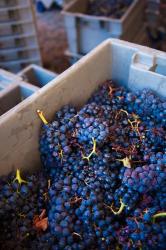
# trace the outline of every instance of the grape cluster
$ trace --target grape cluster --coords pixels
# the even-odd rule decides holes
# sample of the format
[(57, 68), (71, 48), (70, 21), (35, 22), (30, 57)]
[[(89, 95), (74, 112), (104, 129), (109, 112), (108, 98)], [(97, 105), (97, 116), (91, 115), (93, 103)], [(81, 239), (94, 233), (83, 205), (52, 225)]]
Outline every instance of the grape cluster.
[(77, 138), (80, 143), (92, 143), (92, 138), (95, 139), (99, 146), (103, 142), (107, 140), (109, 136), (109, 122), (107, 117), (111, 112), (112, 111), (106, 107), (108, 106), (102, 106), (100, 107), (95, 105), (95, 103), (92, 103), (87, 105), (78, 113), (77, 117), (76, 130)]
[(0, 184), (1, 188), (0, 199), (0, 217), (1, 221), (0, 234), (0, 243), (1, 249), (29, 249), (31, 246), (31, 242), (39, 242), (40, 238), (37, 234), (38, 231), (43, 231), (43, 227), (37, 227), (33, 222), (35, 216), (40, 215), (46, 208), (46, 198), (44, 194), (48, 193), (47, 192), (47, 180), (42, 173), (37, 173), (33, 175), (27, 176), (25, 181), (21, 177), (18, 169), (16, 179), (13, 174), (1, 178), (1, 182)]
[(165, 184), (164, 182), (165, 180), (164, 179), (166, 175), (166, 171), (165, 166), (164, 164), (152, 164), (148, 165), (145, 165), (141, 167), (138, 167), (132, 170), (133, 169), (126, 169), (124, 173), (123, 182), (126, 185), (131, 189), (138, 190), (141, 194), (142, 192), (144, 193), (149, 191), (150, 190), (154, 190), (159, 188), (160, 187)]
[(56, 113), (52, 122), (48, 123), (42, 112), (37, 112), (43, 123), (39, 140), (39, 148), (43, 167), (40, 175), (26, 176), (25, 181), (21, 179), (18, 171), (16, 177), (12, 175), (0, 179), (0, 183), (2, 191), (0, 195), (0, 216), (2, 223), (0, 231), (0, 244), (6, 249), (84, 250), (89, 249), (95, 250), (120, 249), (124, 250), (155, 249), (165, 249), (166, 227), (165, 213), (166, 201), (166, 175), (165, 168), (166, 164), (165, 123), (165, 101), (156, 96), (151, 90), (144, 90), (133, 93), (122, 87), (116, 86), (112, 81), (108, 81), (99, 87), (84, 106), (79, 111), (70, 106), (65, 106)]

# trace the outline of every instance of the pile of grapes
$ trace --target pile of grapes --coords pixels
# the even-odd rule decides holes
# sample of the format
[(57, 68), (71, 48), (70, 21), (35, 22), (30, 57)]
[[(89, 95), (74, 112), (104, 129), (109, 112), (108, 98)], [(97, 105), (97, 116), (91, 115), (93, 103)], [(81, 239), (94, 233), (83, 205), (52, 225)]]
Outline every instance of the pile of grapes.
[(140, 92), (133, 93), (121, 87), (116, 86), (112, 81), (107, 81), (95, 92), (84, 107), (79, 111), (70, 106), (65, 106), (55, 114), (55, 119), (49, 124), (42, 111), (36, 111), (43, 124), (39, 141), (41, 158), (43, 168), (39, 173), (22, 177), (19, 168), (15, 175), (11, 174), (0, 179), (0, 218), (1, 222), (0, 233), (0, 249), (9, 249), (78, 250), (88, 249), (93, 250), (131, 250), (165, 249), (166, 241), (166, 157), (165, 151), (166, 147), (165, 139), (166, 135), (166, 102), (158, 97), (151, 91), (146, 89)]
[(107, 17), (116, 18), (118, 19), (122, 17), (125, 13), (130, 5), (132, 4), (133, 0), (96, 0), (89, 0), (88, 3), (87, 10), (87, 14), (97, 16), (103, 16)]

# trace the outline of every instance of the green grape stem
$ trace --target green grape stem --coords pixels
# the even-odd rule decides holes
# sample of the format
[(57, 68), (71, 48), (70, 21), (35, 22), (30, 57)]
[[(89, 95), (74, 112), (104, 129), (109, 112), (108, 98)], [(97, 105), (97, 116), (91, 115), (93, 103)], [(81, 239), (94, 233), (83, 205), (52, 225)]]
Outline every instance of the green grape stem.
[(153, 220), (155, 223), (155, 219), (162, 217), (166, 217), (166, 212), (162, 212), (158, 213), (154, 215), (153, 216)]
[(120, 215), (126, 206), (123, 202), (121, 198), (120, 201), (120, 207), (118, 211), (114, 211), (111, 205), (111, 210), (114, 214), (115, 215)]
[(88, 156), (84, 156), (83, 154), (83, 159), (85, 159), (89, 161), (90, 161), (91, 156), (95, 154), (97, 154), (96, 151), (96, 141), (93, 137), (92, 140), (93, 144), (93, 148), (91, 152)]

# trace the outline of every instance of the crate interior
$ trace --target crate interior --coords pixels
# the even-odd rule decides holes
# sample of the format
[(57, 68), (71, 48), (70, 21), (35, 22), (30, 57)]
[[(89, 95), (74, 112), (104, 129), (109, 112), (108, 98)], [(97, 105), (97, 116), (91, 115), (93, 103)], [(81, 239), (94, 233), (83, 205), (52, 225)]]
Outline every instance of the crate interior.
[(13, 88), (6, 92), (7, 93), (3, 95), (0, 100), (0, 116), (2, 115), (14, 107), (32, 94), (33, 94), (33, 92), (32, 90), (22, 86), (17, 86)]
[[(70, 6), (70, 3), (68, 7), (67, 5), (67, 12), (76, 13), (86, 14), (88, 10), (88, 4), (89, 0), (83, 0), (85, 1), (80, 0), (76, 0), (72, 2)], [(133, 0), (134, 3), (135, 0)]]
[(35, 67), (30, 67), (28, 70), (23, 73), (23, 75), (22, 75), (24, 80), (38, 87), (42, 87), (55, 78), (55, 76), (47, 71), (41, 68), (36, 67), (34, 66)]
[(73, 2), (70, 6), (67, 11), (74, 13), (78, 13), (78, 12), (83, 14), (86, 13), (87, 10), (88, 0), (83, 0), (85, 1), (79, 0), (77, 1), (73, 1)]
[(155, 70), (155, 72), (164, 76), (166, 76), (166, 69), (165, 65), (156, 65)]
[(0, 86), (4, 86), (4, 87), (9, 84), (10, 84), (12, 80), (0, 74)]

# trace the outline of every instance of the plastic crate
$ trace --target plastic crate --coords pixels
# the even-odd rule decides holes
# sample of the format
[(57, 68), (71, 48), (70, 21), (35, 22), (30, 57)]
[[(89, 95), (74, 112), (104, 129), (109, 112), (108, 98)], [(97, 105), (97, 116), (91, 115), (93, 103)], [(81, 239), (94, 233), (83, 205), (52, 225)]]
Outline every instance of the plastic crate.
[(36, 90), (31, 87), (25, 85), (27, 84), (23, 83), (19, 85), (17, 84), (10, 85), (5, 91), (1, 97), (0, 95), (0, 116), (9, 111), (9, 113), (12, 109), (12, 108), (16, 106), (20, 103), (21, 103), (27, 98), (33, 94)]
[(0, 147), (0, 155), (1, 175), (6, 174), (17, 168), (32, 170), (41, 166), (38, 146), (38, 142), (41, 126), (41, 122), (36, 113), (37, 109), (42, 109), (48, 121), (54, 118), (55, 112), (64, 105), (69, 104), (79, 107), (83, 105), (91, 95), (96, 88), (107, 79), (112, 79), (120, 84), (133, 90), (145, 88), (150, 88), (162, 96), (166, 96), (166, 71), (165, 67), (166, 61), (166, 53), (155, 50), (145, 47), (114, 39), (109, 39), (80, 60), (80, 61), (64, 72), (55, 79), (19, 104), (9, 112), (1, 116), (0, 123), (0, 136), (1, 140)]
[(31, 64), (33, 65), (30, 65), (20, 72), (18, 74), (23, 80), (34, 85), (38, 87), (42, 87), (52, 80), (56, 78), (54, 77), (57, 77), (57, 74), (54, 73), (41, 67), (37, 65)]
[(19, 103), (21, 102), (36, 91), (39, 89), (35, 87), (34, 86), (22, 81), (22, 80), (21, 76), (13, 74), (4, 70), (0, 69), (0, 116), (10, 110)]
[(135, 0), (128, 9), (121, 19), (115, 19), (104, 17), (100, 17), (92, 16), (85, 14), (87, 6), (88, 0), (84, 1), (80, 0), (74, 0), (65, 7), (63, 12), (65, 20), (65, 23), (68, 39), (70, 53), (85, 54), (95, 47), (104, 40), (111, 37), (114, 38), (119, 38), (125, 40), (132, 41), (134, 37), (143, 24), (144, 17), (144, 13), (145, 1), (139, 0)]
[(7, 71), (0, 69), (0, 116), (7, 112), (9, 112), (11, 109), (30, 96), (35, 92), (45, 85), (50, 81), (56, 77), (57, 75), (52, 72), (45, 69), (34, 64), (31, 64), (23, 70), (19, 72), (20, 73), (16, 75)]

